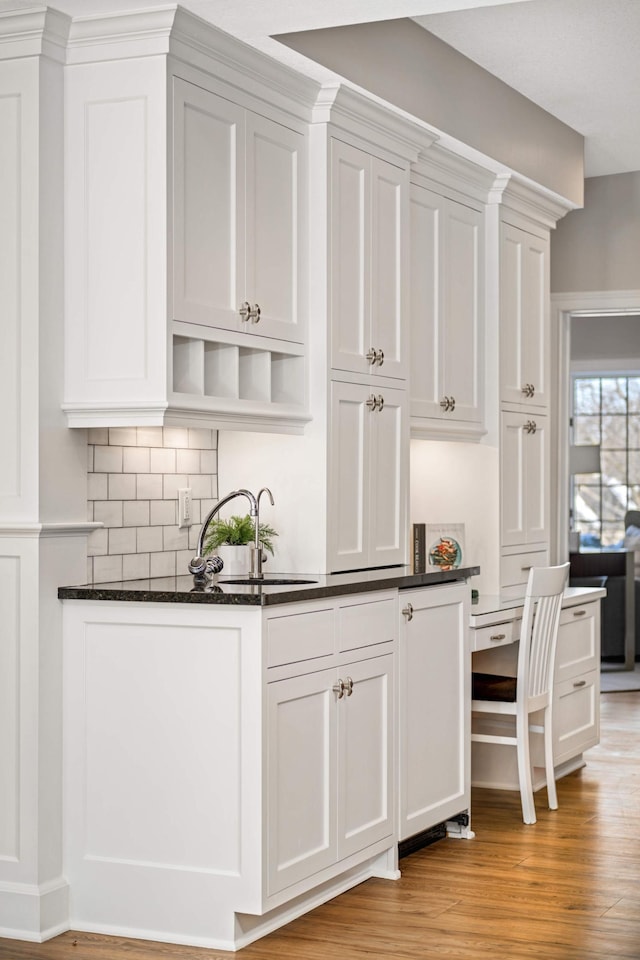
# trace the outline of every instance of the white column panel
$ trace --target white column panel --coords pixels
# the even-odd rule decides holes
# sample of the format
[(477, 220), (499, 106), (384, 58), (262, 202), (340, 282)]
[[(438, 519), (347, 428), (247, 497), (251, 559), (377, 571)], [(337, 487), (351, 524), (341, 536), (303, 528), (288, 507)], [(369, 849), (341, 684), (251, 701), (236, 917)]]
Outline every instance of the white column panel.
[(164, 58), (149, 58), (144, 61), (69, 66), (66, 91), (65, 163), (66, 191), (66, 400), (112, 401), (126, 407), (126, 401), (163, 398), (166, 377), (167, 263), (166, 173), (166, 82)]
[(19, 683), (20, 557), (9, 554), (6, 546), (0, 545), (0, 862), (14, 863), (18, 860), (20, 852), (19, 833), (19, 777), (20, 769), (19, 746)]

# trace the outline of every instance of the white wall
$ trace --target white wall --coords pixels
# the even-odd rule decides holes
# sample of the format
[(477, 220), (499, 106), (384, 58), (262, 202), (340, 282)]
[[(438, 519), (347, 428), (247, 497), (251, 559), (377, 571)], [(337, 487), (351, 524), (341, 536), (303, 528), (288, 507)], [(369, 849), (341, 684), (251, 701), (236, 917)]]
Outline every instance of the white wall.
[(411, 442), (411, 483), (410, 523), (465, 523), (466, 558), (471, 565), (480, 565), (482, 573), (471, 581), (473, 587), (485, 593), (496, 593), (499, 580), (498, 560), (499, 500), (499, 449), (486, 444), (417, 440)]

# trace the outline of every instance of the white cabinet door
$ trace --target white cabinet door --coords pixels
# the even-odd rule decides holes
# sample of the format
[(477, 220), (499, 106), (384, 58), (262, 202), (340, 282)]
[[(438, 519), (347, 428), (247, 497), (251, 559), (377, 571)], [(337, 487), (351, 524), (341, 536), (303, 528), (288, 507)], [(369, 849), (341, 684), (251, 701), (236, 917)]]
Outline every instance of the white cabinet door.
[[(173, 96), (173, 318), (178, 321), (302, 342), (300, 307), (300, 255), (305, 183), (304, 138), (299, 134), (197, 86), (175, 78)], [(246, 301), (252, 310), (241, 314), (241, 307)]]
[(244, 112), (242, 108), (199, 87), (175, 77), (173, 99), (173, 315), (179, 321), (237, 330), (239, 326), (238, 309), (243, 298), (244, 284)]
[(331, 140), (331, 238), (330, 243), (331, 363), (335, 370), (402, 378), (406, 377), (405, 309), (408, 244), (408, 192), (406, 172), (341, 141)]
[(268, 684), (267, 787), (268, 813), (268, 895), (273, 894), (334, 863), (337, 859), (335, 794), (337, 789), (335, 763), (337, 718), (336, 697), (332, 689), (336, 679), (335, 670), (330, 669)]
[(440, 196), (416, 184), (411, 184), (411, 279), (410, 283), (411, 371), (411, 404), (412, 426), (416, 435), (431, 428), (437, 435), (446, 423), (453, 433), (482, 428), (483, 404), (484, 261), (483, 215), (480, 211)]
[(329, 547), (330, 563), (332, 571), (405, 563), (406, 535), (407, 432), (406, 399), (404, 391), (384, 387), (377, 394), (368, 386), (334, 381), (331, 385), (331, 438), (329, 458)]
[(258, 304), (261, 312), (259, 321), (249, 320), (247, 326), (251, 333), (282, 339), (303, 342), (301, 307), (303, 296), (301, 264), (303, 245), (305, 178), (306, 163), (303, 136), (263, 117), (247, 112), (246, 117), (246, 221), (245, 240), (246, 260), (245, 299), (251, 304)]
[(399, 820), (399, 840), (404, 839), (438, 824), (468, 808), (470, 799), (470, 657), (467, 628), (470, 592), (467, 584), (457, 583), (400, 592), (400, 607), (403, 614), (400, 630), (399, 673), (399, 741), (400, 745)]
[(268, 685), (267, 787), (268, 805), (268, 896), (278, 892), (393, 834), (393, 654), (274, 682)]
[(504, 402), (524, 404), (530, 409), (548, 406), (549, 378), (547, 355), (549, 347), (550, 301), (549, 236), (537, 236), (507, 223), (502, 223), (500, 241), (500, 362), (501, 398)]
[(374, 372), (387, 377), (407, 378), (406, 324), (405, 317), (408, 304), (407, 275), (408, 249), (408, 185), (406, 172), (377, 158), (371, 159), (371, 298), (370, 345), (379, 352), (379, 360), (369, 368)]
[(346, 692), (338, 702), (338, 857), (342, 859), (393, 834), (393, 757), (394, 753), (393, 694), (394, 686), (393, 655), (387, 655), (339, 667), (339, 679), (345, 682)]
[(547, 417), (539, 414), (528, 415), (524, 413), (504, 412), (502, 416), (501, 449), (501, 540), (503, 546), (527, 545), (547, 542), (549, 538), (549, 443)]

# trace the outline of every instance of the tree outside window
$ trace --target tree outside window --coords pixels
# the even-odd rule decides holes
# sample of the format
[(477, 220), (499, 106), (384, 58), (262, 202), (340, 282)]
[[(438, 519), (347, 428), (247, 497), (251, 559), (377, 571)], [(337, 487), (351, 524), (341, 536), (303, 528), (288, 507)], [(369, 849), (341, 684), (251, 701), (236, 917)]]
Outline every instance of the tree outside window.
[(605, 549), (622, 547), (625, 529), (624, 518), (626, 511), (640, 508), (640, 376), (580, 376), (573, 379), (573, 444), (600, 444), (601, 474), (577, 474), (574, 478), (572, 511), (574, 529), (580, 533), (581, 546)]

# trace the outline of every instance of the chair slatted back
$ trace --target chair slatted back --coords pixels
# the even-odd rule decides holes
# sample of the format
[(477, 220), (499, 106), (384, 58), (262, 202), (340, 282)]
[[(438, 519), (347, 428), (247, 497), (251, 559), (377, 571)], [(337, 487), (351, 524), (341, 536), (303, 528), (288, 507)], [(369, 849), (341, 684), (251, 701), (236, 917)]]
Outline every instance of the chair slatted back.
[(550, 695), (553, 684), (556, 645), (563, 594), (568, 577), (569, 567), (568, 563), (555, 567), (530, 569), (525, 597), (518, 663), (518, 694), (530, 699)]

